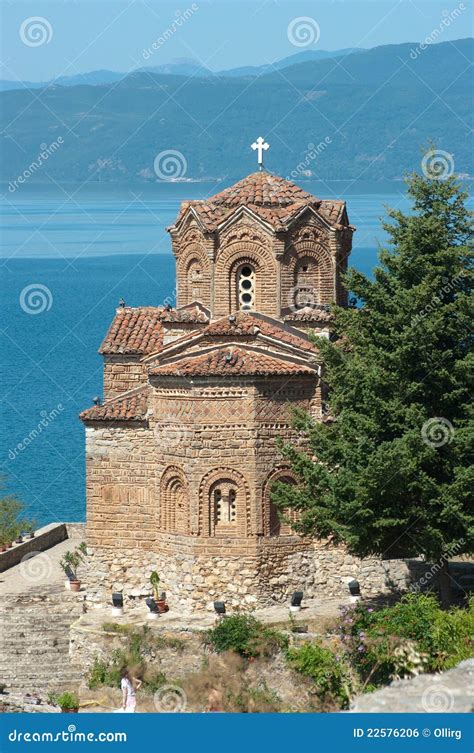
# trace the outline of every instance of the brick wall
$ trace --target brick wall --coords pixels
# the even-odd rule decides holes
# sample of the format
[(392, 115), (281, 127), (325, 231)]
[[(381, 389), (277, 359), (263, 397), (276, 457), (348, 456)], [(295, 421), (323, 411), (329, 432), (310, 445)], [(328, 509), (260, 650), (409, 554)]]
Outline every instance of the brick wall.
[(113, 355), (104, 356), (104, 400), (110, 399), (146, 383), (148, 378), (147, 375), (146, 367), (141, 361), (141, 356), (137, 356), (125, 355), (121, 356)]

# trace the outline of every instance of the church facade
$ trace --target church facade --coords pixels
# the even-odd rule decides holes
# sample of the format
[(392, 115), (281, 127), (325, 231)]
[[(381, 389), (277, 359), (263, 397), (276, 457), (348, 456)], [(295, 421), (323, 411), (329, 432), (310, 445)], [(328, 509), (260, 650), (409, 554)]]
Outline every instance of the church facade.
[(177, 307), (119, 307), (100, 349), (104, 362), (104, 401), (80, 414), (86, 431), (87, 543), (92, 554), (89, 587), (94, 599), (109, 600), (111, 591), (123, 590), (125, 598), (138, 599), (149, 593), (149, 572), (157, 569), (171, 608), (206, 609), (217, 599), (248, 608), (286, 601), (294, 590), (302, 588), (309, 597), (323, 586), (328, 593), (340, 593), (342, 578), (354, 576), (354, 560), (337, 548), (297, 536), (291, 526), (291, 516), (281, 521), (270, 497), (275, 480), (296, 481), (277, 448), (279, 439), (294, 443), (303, 442), (291, 423), (293, 408), (303, 408), (318, 420), (324, 420), (324, 391), (321, 360), (308, 332), (329, 335), (331, 302), (344, 305), (347, 299), (341, 280), (351, 248), (353, 230), (343, 201), (321, 201), (290, 182), (262, 170), (205, 201), (185, 201), (170, 232), (176, 263)]

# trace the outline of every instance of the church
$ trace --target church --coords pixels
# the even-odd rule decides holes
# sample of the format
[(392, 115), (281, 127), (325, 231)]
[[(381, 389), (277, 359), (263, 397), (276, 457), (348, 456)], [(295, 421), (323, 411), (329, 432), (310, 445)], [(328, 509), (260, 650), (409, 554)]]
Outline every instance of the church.
[(173, 225), (168, 228), (176, 261), (177, 306), (137, 307), (119, 306), (100, 348), (104, 366), (104, 400), (81, 413), (86, 439), (87, 542), (91, 555), (87, 589), (98, 602), (110, 601), (111, 591), (122, 591), (125, 601), (148, 596), (150, 571), (157, 570), (171, 609), (196, 610), (212, 608), (214, 599), (245, 608), (285, 603), (297, 588), (312, 596), (321, 586), (336, 594), (341, 588), (341, 578), (354, 576), (352, 561), (342, 550), (297, 535), (291, 527), (291, 515), (281, 520), (271, 500), (271, 489), (276, 479), (294, 483), (292, 471), (284, 464), (277, 441), (303, 442), (291, 423), (294, 408), (303, 408), (318, 420), (324, 420), (325, 399), (321, 360), (309, 333), (330, 336), (330, 303), (346, 304), (342, 278), (351, 249), (353, 230), (343, 201), (321, 200), (291, 182), (264, 170), (259, 150), (259, 170), (206, 200), (184, 201)]

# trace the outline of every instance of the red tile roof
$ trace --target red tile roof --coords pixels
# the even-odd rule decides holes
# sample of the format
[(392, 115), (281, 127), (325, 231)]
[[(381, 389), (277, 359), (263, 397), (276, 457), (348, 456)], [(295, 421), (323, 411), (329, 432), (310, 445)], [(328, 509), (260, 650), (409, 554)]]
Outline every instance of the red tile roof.
[(199, 306), (178, 309), (168, 309), (161, 307), (142, 307), (134, 308), (126, 307), (117, 309), (116, 315), (99, 349), (100, 354), (127, 354), (146, 355), (161, 349), (163, 342), (163, 323), (200, 323), (204, 324), (210, 320)]
[(217, 376), (290, 375), (305, 374), (315, 376), (315, 369), (303, 364), (297, 363), (264, 353), (233, 346), (228, 347), (224, 346), (203, 354), (184, 357), (176, 361), (152, 368), (149, 373), (153, 376), (180, 376), (184, 377), (205, 376)]
[(288, 324), (256, 312), (244, 312), (240, 311), (230, 316), (226, 316), (212, 322), (201, 330), (188, 333), (164, 347), (164, 351), (178, 349), (182, 346), (186, 347), (195, 341), (201, 345), (205, 342), (228, 337), (234, 340), (238, 338), (248, 342), (254, 340), (260, 335), (308, 352), (316, 353), (317, 349), (306, 334)]
[(147, 402), (150, 388), (148, 384), (133, 391), (108, 401), (101, 405), (95, 406), (84, 411), (80, 415), (80, 419), (85, 422), (94, 421), (145, 421), (148, 409)]
[(225, 317), (209, 324), (202, 332), (203, 336), (209, 335), (212, 336), (256, 336), (260, 333), (265, 336), (271, 337), (289, 345), (306, 350), (315, 350), (313, 343), (299, 331), (292, 328), (268, 317), (263, 316), (256, 312), (238, 312), (231, 317)]
[(332, 225), (343, 223), (348, 225), (344, 201), (334, 200), (320, 200), (291, 182), (262, 170), (252, 174), (230, 187), (206, 200), (200, 200), (183, 202), (175, 225), (177, 225), (191, 207), (196, 211), (207, 230), (212, 231), (234, 213), (237, 208), (244, 206), (277, 229), (284, 229), (288, 222), (305, 207), (310, 207), (322, 216)]

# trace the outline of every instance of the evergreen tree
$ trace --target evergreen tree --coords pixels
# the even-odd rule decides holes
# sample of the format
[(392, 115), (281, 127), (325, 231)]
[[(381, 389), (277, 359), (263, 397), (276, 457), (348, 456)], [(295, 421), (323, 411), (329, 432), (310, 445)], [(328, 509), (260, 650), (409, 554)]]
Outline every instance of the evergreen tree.
[(289, 445), (282, 448), (301, 482), (296, 486), (276, 484), (272, 496), (278, 507), (300, 510), (299, 531), (343, 543), (357, 556), (409, 557), (418, 555), (439, 562), (442, 601), (450, 599), (450, 580), (446, 561), (448, 557), (472, 550), (473, 530), (469, 505), (474, 476), (470, 463), (474, 433), (470, 401), (469, 368), (472, 363), (471, 336), (472, 308), (471, 237), (472, 215), (465, 207), (466, 194), (454, 178), (430, 179), (415, 174), (406, 181), (413, 211), (408, 214), (391, 209), (383, 225), (390, 238), (389, 247), (381, 250), (373, 281), (354, 269), (347, 273), (346, 284), (359, 300), (360, 308), (335, 308), (335, 340), (316, 339), (324, 360), (330, 420), (319, 424), (300, 412), (295, 425), (307, 435), (310, 452)]

